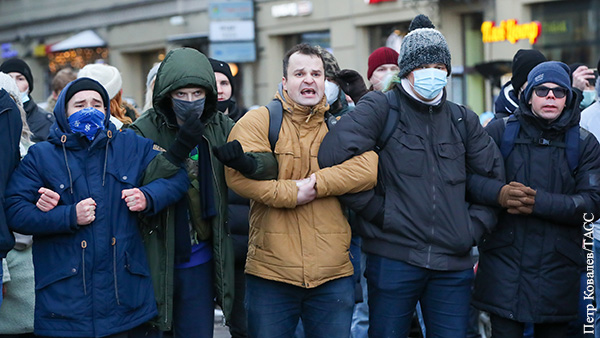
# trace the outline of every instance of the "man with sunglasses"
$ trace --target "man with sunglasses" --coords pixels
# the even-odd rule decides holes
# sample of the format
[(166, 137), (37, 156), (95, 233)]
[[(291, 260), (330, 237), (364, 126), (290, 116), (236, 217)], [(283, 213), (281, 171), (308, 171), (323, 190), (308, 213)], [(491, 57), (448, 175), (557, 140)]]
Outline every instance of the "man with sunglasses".
[[(490, 313), (493, 337), (522, 337), (525, 321), (534, 323), (534, 337), (565, 337), (569, 321), (576, 319), (578, 312), (580, 272), (584, 263), (582, 224), (593, 221), (600, 216), (600, 146), (594, 136), (578, 126), (580, 116), (578, 92), (572, 90), (568, 66), (561, 62), (549, 61), (540, 64), (532, 69), (527, 79), (528, 83), (513, 117), (494, 121), (485, 128), (503, 151), (508, 185), (501, 190), (499, 203), (504, 208), (499, 217), (498, 225), (492, 233), (484, 235), (479, 247), (480, 257), (473, 298), (475, 306)], [(516, 130), (511, 150), (503, 150), (511, 139), (504, 130)]]

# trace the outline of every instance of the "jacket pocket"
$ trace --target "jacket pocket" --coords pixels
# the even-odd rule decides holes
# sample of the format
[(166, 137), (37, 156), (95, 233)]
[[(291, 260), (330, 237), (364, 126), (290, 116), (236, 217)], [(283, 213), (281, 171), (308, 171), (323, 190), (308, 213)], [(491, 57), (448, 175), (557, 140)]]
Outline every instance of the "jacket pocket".
[(482, 239), (481, 243), (478, 247), (480, 251), (484, 252), (506, 247), (512, 245), (514, 241), (514, 230), (508, 229), (500, 233), (485, 234)]
[(121, 184), (121, 189), (128, 189), (132, 188), (137, 187), (137, 172), (132, 171), (127, 168), (113, 168), (109, 165), (106, 172), (106, 176), (105, 180), (108, 180), (109, 175), (114, 179)]
[(84, 295), (81, 274), (81, 268), (77, 258), (73, 258), (60, 266), (53, 266), (46, 269), (41, 268), (37, 269), (35, 286), (36, 292), (36, 311), (42, 318), (59, 319), (75, 319), (84, 317), (84, 311), (88, 298)]
[(425, 146), (418, 136), (405, 134), (398, 138), (394, 137), (395, 146), (390, 144), (385, 147), (393, 147), (395, 155), (393, 157), (394, 166), (400, 174), (416, 177), (422, 177), (426, 158)]
[(140, 307), (151, 298), (153, 299), (152, 294), (149, 295), (149, 291), (153, 291), (150, 281), (150, 275), (148, 267), (126, 251), (125, 254), (125, 260), (123, 272), (118, 280), (115, 273), (115, 291), (116, 291), (119, 303), (132, 309), (136, 309)]
[(73, 170), (70, 178), (67, 174), (57, 173), (56, 175), (48, 177), (48, 185), (46, 187), (54, 191), (60, 195), (59, 204), (63, 204), (66, 205), (70, 204), (74, 204), (79, 201), (74, 201), (74, 193), (72, 193), (72, 189), (74, 189), (75, 181), (79, 179), (81, 175), (75, 170)]
[[(299, 156), (295, 154), (291, 145), (287, 146), (278, 147), (274, 150), (274, 154), (277, 160), (279, 173), (278, 176), (279, 179), (288, 179), (295, 178), (296, 173), (300, 172), (301, 168), (300, 167), (301, 160)], [(278, 142), (278, 144), (282, 142)]]
[(466, 151), (462, 142), (456, 143), (441, 143), (437, 145), (437, 150), (439, 158), (440, 171), (447, 183), (455, 185), (466, 181), (465, 154)]
[[(585, 259), (583, 250), (582, 245), (564, 238), (557, 237), (555, 243), (555, 250), (559, 253), (564, 257), (568, 259), (578, 267), (583, 267), (585, 264)], [(566, 262), (567, 264), (570, 262)]]

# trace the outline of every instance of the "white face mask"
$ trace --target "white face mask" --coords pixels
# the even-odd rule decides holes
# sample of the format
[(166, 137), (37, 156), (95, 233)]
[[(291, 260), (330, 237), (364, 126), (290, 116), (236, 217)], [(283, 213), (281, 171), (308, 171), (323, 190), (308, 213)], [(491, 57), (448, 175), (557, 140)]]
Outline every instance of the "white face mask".
[(327, 80), (325, 82), (325, 92), (327, 103), (330, 105), (334, 103), (338, 98), (340, 89), (338, 85), (334, 83)]
[(29, 96), (27, 91), (23, 92), (20, 92), (20, 93), (22, 104), (24, 104), (30, 100)]

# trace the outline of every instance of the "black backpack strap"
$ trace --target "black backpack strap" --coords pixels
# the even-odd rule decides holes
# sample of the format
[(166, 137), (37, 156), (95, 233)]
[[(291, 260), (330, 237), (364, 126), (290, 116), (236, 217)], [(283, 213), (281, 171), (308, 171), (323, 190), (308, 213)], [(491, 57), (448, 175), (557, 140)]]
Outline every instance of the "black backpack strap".
[(274, 99), (265, 106), (269, 112), (269, 131), (268, 135), (269, 141), (272, 151), (274, 151), (275, 146), (278, 140), (283, 116), (283, 107), (281, 101), (277, 99)]
[(384, 128), (382, 132), (376, 141), (375, 151), (379, 153), (385, 146), (398, 126), (400, 114), (400, 109), (401, 105), (399, 97), (396, 93), (396, 88), (385, 93), (390, 108), (388, 112), (386, 122)]
[(466, 109), (464, 106), (456, 104), (452, 102), (448, 102), (450, 109), (451, 113), (452, 121), (459, 133), (466, 150), (467, 148), (468, 134), (466, 126), (466, 119), (465, 115), (466, 113)]
[(510, 115), (512, 116), (502, 118), (503, 119), (505, 126), (504, 132), (500, 144), (500, 150), (502, 155), (505, 160), (507, 159), (514, 146), (516, 140), (519, 133), (520, 127), (520, 123), (514, 115)]
[(568, 129), (565, 135), (565, 141), (563, 142), (545, 139), (543, 138), (534, 139), (530, 138), (522, 138), (518, 137), (520, 126), (518, 119), (513, 115), (510, 116), (503, 119), (505, 123), (505, 128), (500, 145), (500, 150), (504, 159), (507, 159), (515, 144), (536, 144), (540, 146), (550, 146), (565, 149), (566, 156), (569, 168), (572, 174), (575, 174), (578, 166), (581, 149), (580, 144), (580, 139), (585, 136), (585, 129), (581, 128), (577, 125)]
[(579, 163), (580, 151), (580, 139), (583, 129), (578, 125), (576, 125), (567, 130), (565, 137), (566, 149), (566, 155), (568, 163), (570, 169), (573, 174), (576, 172)]

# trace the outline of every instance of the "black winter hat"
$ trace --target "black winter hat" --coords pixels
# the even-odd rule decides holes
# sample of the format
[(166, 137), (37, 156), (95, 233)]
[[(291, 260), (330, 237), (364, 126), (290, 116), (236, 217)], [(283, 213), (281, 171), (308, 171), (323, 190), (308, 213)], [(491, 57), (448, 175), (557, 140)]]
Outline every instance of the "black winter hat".
[(103, 102), (104, 106), (107, 107), (110, 105), (110, 99), (107, 94), (106, 90), (100, 83), (93, 79), (85, 77), (82, 77), (72, 82), (65, 94), (65, 107), (71, 98), (77, 93), (81, 91), (90, 90), (96, 91), (101, 95)]
[(448, 72), (448, 77), (451, 73), (451, 55), (446, 41), (444, 37), (435, 27), (428, 17), (422, 14), (418, 14), (412, 21), (409, 27), (409, 32), (404, 38), (401, 45), (398, 61), (398, 65), (400, 69), (399, 76), (404, 77), (413, 70), (424, 64), (441, 63), (446, 65)]
[(233, 97), (235, 90), (233, 78), (230, 67), (229, 66), (227, 62), (221, 61), (215, 59), (209, 58), (209, 61), (212, 67), (214, 72), (218, 72), (224, 74), (228, 79), (230, 83), (232, 90), (232, 94), (231, 92), (232, 97)]
[(547, 61), (546, 57), (542, 53), (537, 50), (531, 49), (519, 49), (513, 58), (512, 65), (512, 75), (511, 82), (516, 93), (524, 84), (527, 80), (527, 77), (529, 73), (534, 67), (543, 62)]
[(12, 58), (14, 59), (9, 59), (0, 65), (0, 71), (6, 73), (17, 72), (23, 75), (26, 79), (29, 85), (29, 92), (30, 94), (33, 90), (34, 83), (30, 67), (23, 60), (16, 58)]

